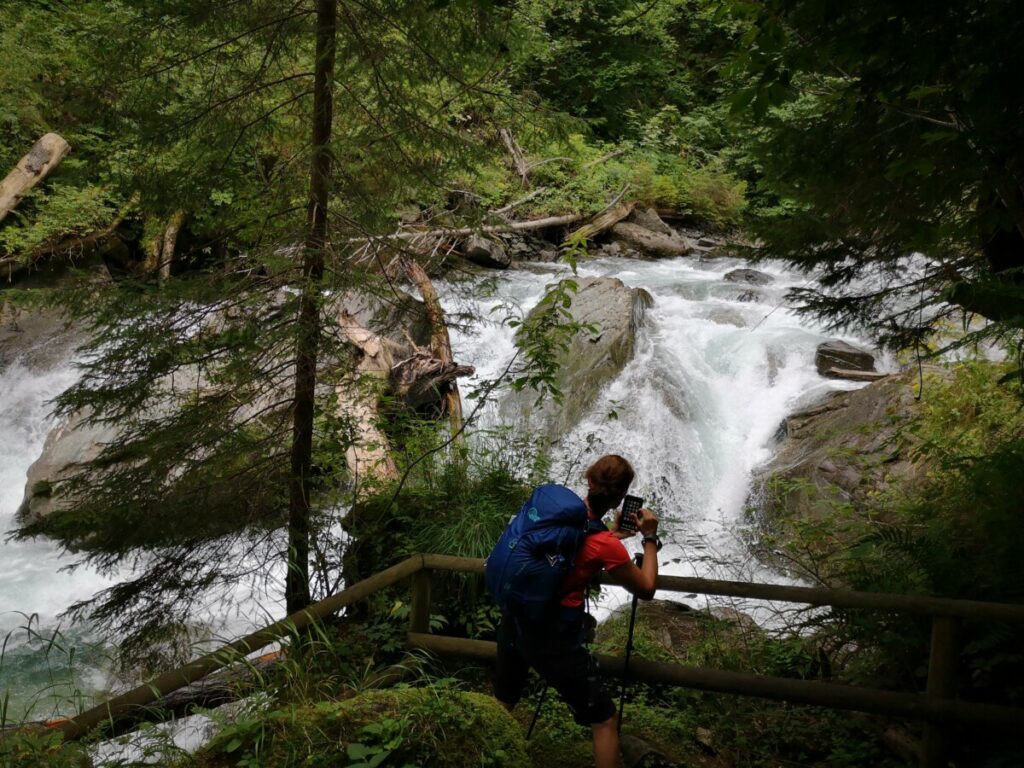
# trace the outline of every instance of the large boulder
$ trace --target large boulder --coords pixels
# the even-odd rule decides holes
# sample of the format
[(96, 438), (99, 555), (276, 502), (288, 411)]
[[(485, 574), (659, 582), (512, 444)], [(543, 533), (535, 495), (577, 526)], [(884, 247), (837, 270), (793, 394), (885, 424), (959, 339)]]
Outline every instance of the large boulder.
[(875, 371), (875, 363), (874, 356), (870, 353), (837, 339), (833, 339), (819, 345), (816, 352), (815, 361), (818, 374), (832, 378), (843, 378), (841, 371), (852, 371), (871, 372)]
[(673, 231), (669, 234), (653, 231), (637, 223), (624, 221), (615, 224), (611, 229), (610, 236), (612, 241), (621, 243), (624, 247), (634, 249), (649, 257), (674, 257), (686, 255), (693, 251), (693, 247), (690, 241), (684, 236)]
[(772, 459), (755, 473), (750, 507), (756, 511), (766, 528), (787, 527), (801, 522), (825, 519), (839, 509), (858, 508), (867, 500), (892, 489), (912, 489), (923, 477), (926, 470), (913, 457), (914, 438), (902, 427), (919, 412), (920, 404), (914, 396), (917, 371), (885, 378), (854, 391), (833, 392), (825, 399), (788, 416), (780, 429), (778, 447)]
[(88, 425), (83, 423), (84, 417), (80, 414), (75, 414), (52, 430), (47, 437), (41, 456), (29, 467), (23, 500), (16, 514), (16, 518), (20, 524), (30, 526), (38, 523), (64, 502), (53, 494), (55, 487), (81, 467), (99, 456), (105, 444), (115, 440), (118, 434), (116, 429), (108, 425)]
[(652, 232), (672, 237), (676, 237), (677, 233), (666, 223), (661, 218), (655, 210), (648, 207), (635, 209), (630, 216), (628, 221), (638, 225)]
[(617, 278), (605, 277), (586, 277), (576, 279), (578, 289), (574, 295), (569, 309), (574, 319), (582, 324), (593, 324), (597, 329), (594, 334), (581, 333), (573, 339), (568, 350), (560, 356), (556, 384), (565, 397), (560, 405), (547, 399), (540, 407), (535, 406), (536, 392), (527, 390), (506, 402), (506, 407), (518, 412), (546, 430), (553, 437), (560, 437), (577, 424), (603, 387), (616, 377), (633, 357), (637, 333), (647, 309), (654, 304), (648, 291), (628, 287)]
[(511, 265), (512, 259), (502, 244), (496, 240), (492, 240), (475, 234), (468, 237), (463, 246), (465, 257), (470, 261), (480, 266), (492, 268), (505, 269)]
[[(703, 651), (709, 639), (716, 638), (724, 644), (741, 643), (761, 634), (762, 630), (750, 616), (735, 609), (721, 606), (705, 610), (695, 609), (686, 604), (672, 600), (656, 599), (637, 603), (637, 616), (634, 628), (634, 644), (637, 657), (653, 661), (692, 663)], [(630, 614), (628, 610), (623, 609), (598, 626), (595, 639), (597, 652), (616, 656), (626, 644)]]

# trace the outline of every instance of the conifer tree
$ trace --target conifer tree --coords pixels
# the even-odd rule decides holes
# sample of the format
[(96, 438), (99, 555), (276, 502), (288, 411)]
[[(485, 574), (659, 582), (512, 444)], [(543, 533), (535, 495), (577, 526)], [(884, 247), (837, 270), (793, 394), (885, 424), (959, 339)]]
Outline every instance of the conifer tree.
[[(187, 620), (202, 601), (232, 593), (239, 578), (268, 580), (283, 572), (289, 612), (310, 601), (310, 547), (319, 564), (339, 556), (327, 534), (351, 484), (342, 460), (354, 427), (334, 412), (334, 390), (354, 369), (355, 355), (336, 325), (339, 312), (356, 298), (401, 313), (408, 303), (376, 252), (365, 250), (366, 236), (389, 232), (404, 207), (446, 202), (445, 177), (493, 136), (492, 116), (507, 113), (511, 99), (501, 79), (498, 50), (509, 41), (508, 11), (485, 3), (385, 2), (212, 3), (207, 0), (168, 0), (160, 3), (125, 3), (117, 18), (100, 15), (79, 33), (97, 43), (95, 60), (119, 126), (142, 136), (132, 176), (147, 210), (188, 211), (189, 232), (180, 239), (170, 279), (128, 272), (107, 286), (83, 284), (61, 296), (63, 307), (93, 331), (84, 351), (83, 378), (57, 400), (59, 412), (83, 428), (100, 430), (104, 446), (98, 458), (52, 489), (60, 507), (42, 520), (28, 520), (22, 535), (51, 534), (101, 568), (120, 573), (118, 584), (75, 610), (130, 636), (138, 649)], [(318, 591), (336, 586), (329, 568), (318, 567)], [(211, 232), (210, 206), (227, 213), (215, 220), (228, 231)]]

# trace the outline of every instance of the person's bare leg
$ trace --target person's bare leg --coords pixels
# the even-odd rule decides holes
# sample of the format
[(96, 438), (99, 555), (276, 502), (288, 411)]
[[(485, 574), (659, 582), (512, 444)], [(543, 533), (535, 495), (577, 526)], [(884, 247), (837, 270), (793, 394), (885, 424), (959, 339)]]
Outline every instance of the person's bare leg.
[(617, 717), (614, 715), (606, 721), (592, 725), (593, 749), (596, 764), (596, 768), (621, 768), (622, 764), (619, 746), (619, 737), (617, 727)]

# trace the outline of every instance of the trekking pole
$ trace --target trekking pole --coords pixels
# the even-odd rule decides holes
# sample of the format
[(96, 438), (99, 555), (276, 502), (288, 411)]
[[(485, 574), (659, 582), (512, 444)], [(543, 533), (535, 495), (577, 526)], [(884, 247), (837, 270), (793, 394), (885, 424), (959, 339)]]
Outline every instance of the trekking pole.
[(548, 691), (548, 686), (545, 685), (540, 696), (538, 703), (526, 736), (526, 740), (529, 741), (537, 721)]
[[(638, 604), (638, 598), (635, 593), (632, 598), (631, 612), (626, 646), (625, 659), (623, 670), (623, 677), (617, 725), (617, 731), (621, 733), (621, 729), (628, 678), (629, 665), (632, 653), (635, 622)], [(634, 561), (637, 567), (642, 567), (644, 555), (638, 552), (634, 557)]]

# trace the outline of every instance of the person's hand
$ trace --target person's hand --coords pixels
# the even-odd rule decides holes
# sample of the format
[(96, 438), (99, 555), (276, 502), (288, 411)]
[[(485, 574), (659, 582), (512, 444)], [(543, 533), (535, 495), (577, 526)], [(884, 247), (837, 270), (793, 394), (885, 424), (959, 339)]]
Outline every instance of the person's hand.
[(619, 509), (615, 516), (615, 521), (608, 526), (608, 530), (610, 531), (612, 536), (621, 541), (628, 538), (635, 536), (637, 531), (633, 530), (623, 530), (622, 526), (623, 516), (623, 511)]
[(637, 516), (639, 533), (646, 536), (656, 535), (658, 524), (658, 520), (650, 509), (644, 508), (639, 511)]

